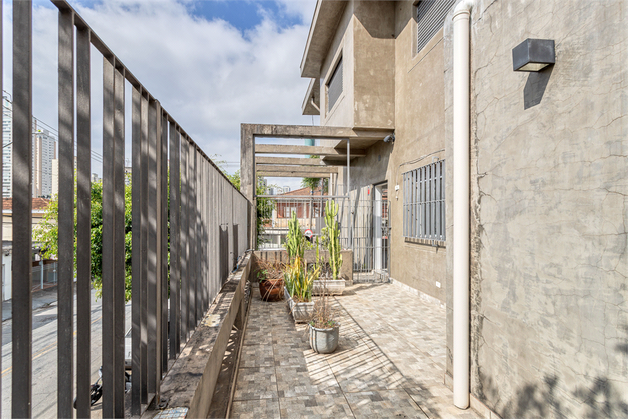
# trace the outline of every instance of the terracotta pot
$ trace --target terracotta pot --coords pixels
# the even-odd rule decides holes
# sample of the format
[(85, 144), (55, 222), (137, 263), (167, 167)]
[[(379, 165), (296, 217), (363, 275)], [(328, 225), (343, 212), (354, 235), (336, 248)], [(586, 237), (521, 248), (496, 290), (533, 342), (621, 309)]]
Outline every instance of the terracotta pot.
[(283, 299), (284, 287), (284, 283), (283, 279), (272, 279), (270, 280), (266, 280), (259, 283), (259, 289), (262, 300), (267, 301), (278, 301)]

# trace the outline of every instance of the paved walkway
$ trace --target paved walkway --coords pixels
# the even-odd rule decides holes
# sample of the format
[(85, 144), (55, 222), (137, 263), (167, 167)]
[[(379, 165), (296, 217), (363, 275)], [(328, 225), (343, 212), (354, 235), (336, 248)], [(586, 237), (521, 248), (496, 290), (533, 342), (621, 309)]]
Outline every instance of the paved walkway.
[(479, 418), (472, 410), (461, 411), (453, 406), (451, 392), (442, 384), (445, 365), (445, 310), (390, 284), (360, 284), (347, 288), (342, 296), (334, 298), (341, 326), (339, 347), (334, 354), (322, 355), (314, 353), (309, 346), (305, 326), (294, 324), (284, 302), (269, 303), (261, 301), (258, 290), (254, 289), (230, 418), (405, 418)]

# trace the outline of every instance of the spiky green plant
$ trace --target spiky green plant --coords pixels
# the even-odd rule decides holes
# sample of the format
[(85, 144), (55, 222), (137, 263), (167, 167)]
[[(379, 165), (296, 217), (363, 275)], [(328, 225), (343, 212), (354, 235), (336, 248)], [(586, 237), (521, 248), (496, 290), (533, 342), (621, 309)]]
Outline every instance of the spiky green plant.
[(340, 252), (341, 248), (340, 243), (340, 231), (338, 223), (336, 219), (339, 207), (332, 199), (326, 203), (325, 212), (325, 227), (321, 230), (325, 236), (324, 243), (329, 253), (329, 263), (332, 273), (332, 278), (337, 281), (343, 261)]
[(303, 260), (305, 248), (305, 237), (301, 229), (297, 218), (296, 213), (293, 213), (291, 218), (288, 223), (288, 233), (284, 244), (288, 254), (289, 260), (292, 261), (297, 257)]
[(297, 256), (287, 265), (284, 274), (284, 281), (287, 288), (288, 292), (295, 301), (300, 302), (307, 302), (311, 301), (312, 286), (314, 279), (317, 279), (320, 273), (320, 269), (316, 267), (310, 270), (307, 269), (306, 264), (301, 257)]

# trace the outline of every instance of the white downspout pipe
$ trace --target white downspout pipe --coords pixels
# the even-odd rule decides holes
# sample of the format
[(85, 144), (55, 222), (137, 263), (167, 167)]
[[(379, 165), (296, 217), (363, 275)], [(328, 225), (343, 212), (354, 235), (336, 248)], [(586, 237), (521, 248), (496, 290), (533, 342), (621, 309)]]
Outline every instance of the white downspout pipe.
[(469, 408), (469, 321), (470, 317), (469, 302), (469, 267), (470, 237), (469, 231), (470, 221), (469, 191), (470, 177), (470, 30), (470, 12), (475, 0), (462, 0), (455, 8), (453, 16), (453, 160), (453, 310), (453, 390), (454, 406), (463, 409)]

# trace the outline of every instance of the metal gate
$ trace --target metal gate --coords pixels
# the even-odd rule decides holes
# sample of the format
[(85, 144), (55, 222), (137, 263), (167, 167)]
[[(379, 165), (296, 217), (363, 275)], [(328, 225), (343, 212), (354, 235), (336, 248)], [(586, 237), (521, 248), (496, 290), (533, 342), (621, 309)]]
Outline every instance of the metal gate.
[(390, 223), (387, 190), (385, 186), (369, 186), (352, 192), (351, 196), (307, 195), (303, 196), (261, 195), (256, 198), (264, 200), (260, 207), (260, 238), (259, 249), (283, 249), (288, 229), (288, 222), (295, 213), (302, 231), (309, 229), (316, 236), (320, 235), (325, 224), (324, 220), (326, 203), (332, 199), (339, 207), (337, 219), (341, 232), (341, 246), (353, 250), (354, 281), (388, 281)]

